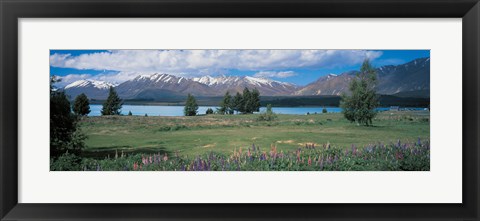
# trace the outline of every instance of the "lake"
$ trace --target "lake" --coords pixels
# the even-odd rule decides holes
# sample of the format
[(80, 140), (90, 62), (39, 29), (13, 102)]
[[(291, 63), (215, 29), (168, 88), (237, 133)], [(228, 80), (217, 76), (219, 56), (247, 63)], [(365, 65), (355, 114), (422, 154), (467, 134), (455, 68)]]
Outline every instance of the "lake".
[[(168, 106), (146, 105), (123, 105), (121, 114), (127, 115), (130, 110), (133, 115), (139, 115), (143, 116), (146, 114), (149, 116), (183, 116), (183, 110), (184, 106)], [(272, 109), (275, 113), (284, 114), (291, 114), (304, 115), (308, 113), (312, 114), (317, 113), (322, 113), (323, 107), (273, 107)], [(93, 104), (89, 106), (91, 110), (89, 116), (100, 116), (101, 114), (102, 105), (97, 104)], [(198, 114), (204, 114), (208, 108), (212, 108), (214, 111), (219, 107), (213, 106), (199, 106)], [(341, 112), (341, 108), (337, 107), (326, 107), (327, 111), (331, 113), (336, 113)], [(377, 108), (377, 110), (382, 111), (388, 110), (390, 108)], [(423, 110), (423, 108), (408, 108), (414, 110)], [(263, 107), (259, 109), (261, 112), (267, 109)]]

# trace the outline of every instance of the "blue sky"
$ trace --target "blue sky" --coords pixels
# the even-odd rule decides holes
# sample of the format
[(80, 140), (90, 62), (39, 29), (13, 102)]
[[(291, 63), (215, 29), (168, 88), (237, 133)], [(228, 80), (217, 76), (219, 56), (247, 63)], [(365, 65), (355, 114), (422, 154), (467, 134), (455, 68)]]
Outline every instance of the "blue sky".
[(50, 75), (62, 76), (62, 86), (77, 80), (86, 79), (102, 80), (114, 83), (120, 83), (140, 75), (159, 73), (165, 73), (179, 76), (190, 77), (225, 75), (261, 77), (301, 85), (305, 85), (316, 80), (320, 77), (331, 73), (338, 74), (352, 70), (358, 70), (363, 60), (367, 58), (371, 60), (374, 66), (395, 65), (402, 64), (418, 58), (430, 57), (430, 50), (50, 50)]

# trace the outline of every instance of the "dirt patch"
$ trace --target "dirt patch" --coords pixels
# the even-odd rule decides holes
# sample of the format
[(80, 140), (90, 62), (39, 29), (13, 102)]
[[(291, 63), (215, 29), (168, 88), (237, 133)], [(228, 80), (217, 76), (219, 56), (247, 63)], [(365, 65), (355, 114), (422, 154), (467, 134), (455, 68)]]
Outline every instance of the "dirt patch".
[(277, 143), (288, 144), (293, 144), (294, 142), (294, 140), (285, 140), (283, 141), (277, 141)]
[(201, 147), (208, 148), (215, 147), (216, 145), (216, 143), (212, 143), (214, 144), (208, 144)]
[(314, 146), (319, 146), (319, 144), (312, 142), (305, 142), (303, 143), (298, 143), (298, 145), (303, 146), (307, 145), (309, 146), (316, 145)]

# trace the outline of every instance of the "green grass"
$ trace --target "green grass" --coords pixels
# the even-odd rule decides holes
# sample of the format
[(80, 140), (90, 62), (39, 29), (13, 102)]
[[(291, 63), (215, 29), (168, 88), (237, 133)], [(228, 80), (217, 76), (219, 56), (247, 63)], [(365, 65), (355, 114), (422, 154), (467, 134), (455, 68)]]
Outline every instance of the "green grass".
[(278, 150), (292, 150), (308, 143), (314, 143), (318, 145), (329, 143), (333, 146), (344, 148), (350, 148), (352, 144), (362, 146), (378, 142), (391, 143), (401, 139), (403, 142), (414, 141), (418, 139), (430, 139), (429, 112), (384, 112), (379, 114), (374, 121), (374, 127), (357, 126), (345, 120), (341, 114), (337, 113), (310, 115), (279, 115), (277, 120), (270, 122), (258, 122), (255, 115), (215, 115), (188, 117), (126, 116), (87, 117), (80, 124), (83, 132), (87, 135), (85, 156), (103, 158), (107, 155), (113, 156), (115, 151), (129, 153), (154, 153), (158, 152), (172, 154), (176, 152), (182, 155), (193, 156), (200, 155), (212, 151), (227, 154), (232, 153), (234, 149), (247, 148), (254, 144), (265, 150), (269, 150), (272, 145), (276, 145)]

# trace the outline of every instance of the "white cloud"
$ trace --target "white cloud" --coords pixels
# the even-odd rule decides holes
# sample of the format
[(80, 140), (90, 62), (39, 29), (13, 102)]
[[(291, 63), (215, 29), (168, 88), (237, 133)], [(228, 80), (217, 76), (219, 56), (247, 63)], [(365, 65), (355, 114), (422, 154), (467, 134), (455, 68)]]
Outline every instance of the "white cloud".
[(278, 72), (272, 71), (261, 71), (254, 74), (254, 77), (267, 78), (286, 78), (294, 76), (298, 75), (293, 71), (282, 71)]
[(381, 56), (382, 52), (378, 51), (354, 50), (113, 50), (108, 52), (100, 52), (75, 56), (68, 54), (60, 54), (56, 53), (50, 56), (50, 65), (54, 67), (73, 68), (78, 69), (111, 70), (120, 72), (122, 76), (128, 73), (168, 73), (180, 75), (198, 75), (198, 73), (218, 73), (223, 71), (232, 69), (253, 71), (270, 70), (275, 71), (287, 69), (304, 68), (333, 68), (359, 64), (366, 58), (373, 60)]

